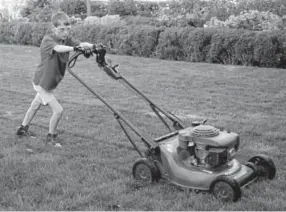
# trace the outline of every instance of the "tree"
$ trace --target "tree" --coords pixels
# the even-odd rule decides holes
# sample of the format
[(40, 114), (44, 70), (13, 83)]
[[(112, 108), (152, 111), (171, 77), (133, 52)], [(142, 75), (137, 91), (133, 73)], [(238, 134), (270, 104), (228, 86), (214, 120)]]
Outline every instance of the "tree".
[(91, 5), (90, 0), (86, 0), (86, 5), (87, 13), (87, 17), (91, 15)]
[(70, 16), (78, 14), (79, 15), (85, 13), (86, 13), (86, 5), (85, 1), (87, 0), (61, 0), (60, 3), (60, 9)]
[(27, 19), (31, 22), (49, 22), (53, 13), (59, 9), (59, 0), (28, 0), (26, 5), (25, 6), (21, 11), (21, 15), (24, 17), (29, 18)]
[(27, 0), (1, 0), (2, 7), (3, 5), (8, 11), (8, 19), (9, 21), (12, 20), (19, 18), (20, 12), (20, 11), (25, 5)]

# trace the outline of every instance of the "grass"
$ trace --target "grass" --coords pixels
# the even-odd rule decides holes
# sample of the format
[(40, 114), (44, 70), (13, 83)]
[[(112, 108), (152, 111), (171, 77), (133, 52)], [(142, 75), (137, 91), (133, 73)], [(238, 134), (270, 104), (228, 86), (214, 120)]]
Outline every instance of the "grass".
[[(30, 83), (39, 59), (39, 49), (35, 47), (4, 45), (0, 47), (0, 93), (1, 99), (0, 122), (1, 126), (0, 159), (0, 210), (173, 210), (285, 210), (286, 173), (284, 169), (286, 162), (285, 100), (286, 70), (236, 66), (225, 66), (212, 64), (169, 61), (124, 56), (108, 55), (114, 62), (120, 64), (119, 70), (128, 80), (160, 106), (179, 115), (187, 115), (193, 118), (207, 118), (210, 124), (223, 126), (240, 134), (242, 142), (242, 149), (238, 154), (238, 159), (243, 162), (253, 155), (259, 153), (267, 154), (273, 158), (277, 167), (277, 176), (275, 180), (258, 182), (244, 189), (241, 201), (234, 203), (222, 203), (213, 198), (211, 194), (188, 192), (163, 180), (156, 184), (143, 187), (133, 180), (131, 171), (133, 163), (138, 157), (110, 111), (86, 89), (81, 86), (68, 72), (55, 93), (65, 110), (59, 128), (62, 133), (60, 137), (64, 145), (64, 150), (43, 148), (43, 140), (47, 132), (51, 112), (48, 107), (41, 108), (31, 125), (31, 130), (37, 133), (37, 138), (17, 138), (14, 134), (35, 94)], [(127, 90), (119, 83), (113, 81), (97, 67), (94, 59), (81, 58), (75, 69), (82, 79), (106, 98), (146, 136), (157, 137), (167, 133), (162, 124), (157, 123), (153, 116), (148, 115), (150, 111), (147, 105)], [(27, 145), (39, 150), (32, 155), (25, 151)]]

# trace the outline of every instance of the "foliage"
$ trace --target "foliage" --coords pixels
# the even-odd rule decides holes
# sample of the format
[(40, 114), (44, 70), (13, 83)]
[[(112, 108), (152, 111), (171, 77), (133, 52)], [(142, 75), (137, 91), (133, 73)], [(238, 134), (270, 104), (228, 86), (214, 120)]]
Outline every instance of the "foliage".
[(91, 14), (92, 16), (96, 16), (100, 17), (104, 16), (108, 14), (108, 7), (106, 3), (101, 1), (92, 1), (91, 4)]
[(256, 33), (252, 31), (250, 31), (243, 33), (240, 37), (240, 39), (236, 42), (235, 47), (235, 57), (239, 64), (247, 66), (250, 65), (256, 65), (254, 59), (254, 40)]
[(286, 24), (285, 18), (284, 20), (280, 17), (270, 12), (261, 12), (257, 10), (249, 10), (251, 11), (247, 11), (241, 12), (241, 14), (237, 16), (232, 15), (225, 21), (225, 25), (231, 28), (242, 29), (254, 30), (259, 31), (265, 30), (282, 29), (286, 27), (285, 22)]
[(50, 6), (51, 4), (51, 2), (47, 0), (28, 0), (25, 7), (21, 9), (21, 15), (24, 17), (28, 17), (33, 13), (35, 9), (39, 8), (42, 9), (46, 6)]
[(29, 0), (24, 8), (22, 9), (21, 14), (24, 18), (29, 18), (27, 19), (31, 22), (50, 22), (53, 12), (57, 11), (59, 7), (57, 1), (41, 0)]
[(219, 20), (224, 21), (228, 19), (231, 15), (238, 16), (241, 12), (245, 11), (256, 10), (262, 12), (270, 12), (281, 17), (286, 14), (286, 2), (283, 0), (216, 0), (214, 1), (206, 1), (208, 2), (201, 1), (197, 1), (197, 5), (198, 4), (202, 7), (208, 10), (209, 16), (208, 20), (212, 17), (217, 17), (218, 19)]
[(96, 26), (80, 25), (76, 26), (73, 31), (73, 35), (79, 38), (84, 41), (88, 41), (94, 43), (102, 42), (106, 45), (110, 53), (120, 54), (141, 56), (148, 57), (153, 57), (154, 48), (157, 46), (158, 36), (161, 30), (147, 25), (145, 26), (132, 25), (124, 26), (115, 25), (110, 26), (106, 25), (94, 25)]
[[(286, 14), (286, 1), (280, 0), (217, 0), (213, 1), (191, 0), (180, 0), (178, 1), (172, 1), (168, 4), (160, 7), (160, 10), (156, 11), (155, 17), (163, 21), (167, 22), (166, 26), (184, 26), (189, 25), (197, 27), (202, 27), (208, 20), (209, 22), (211, 18), (215, 18), (220, 21), (226, 21), (230, 16), (234, 17), (238, 16), (242, 13), (248, 13), (248, 11), (258, 11), (257, 15), (264, 16), (266, 20), (270, 20), (270, 25), (276, 20)], [(249, 17), (248, 19), (254, 19), (255, 14), (252, 14), (253, 17)]]
[(269, 11), (270, 12), (281, 17), (286, 14), (286, 2), (283, 0), (240, 0), (239, 2), (238, 0), (237, 8), (235, 12), (235, 14), (238, 14), (243, 11), (248, 10), (257, 10), (263, 12)]
[(154, 16), (160, 21), (162, 22), (162, 24), (169, 27), (174, 26), (178, 26), (180, 27), (187, 26), (202, 27), (207, 18), (208, 14), (206, 13), (205, 12), (204, 8), (202, 7), (198, 4), (198, 0), (189, 1), (185, 0), (181, 0), (183, 1), (173, 1), (169, 4), (165, 6), (160, 8), (160, 10), (158, 10)]
[(108, 7), (108, 13), (111, 15), (115, 15), (117, 14), (121, 16), (136, 15), (137, 15), (137, 9), (134, 1), (132, 0), (127, 0), (123, 1), (117, 0), (109, 0)]
[(172, 28), (167, 28), (161, 33), (160, 34), (158, 45), (156, 48), (156, 56), (161, 59), (174, 60), (183, 60), (186, 58), (186, 54), (183, 49), (183, 46), (181, 37), (184, 33), (185, 32), (191, 30), (191, 28), (186, 28), (170, 27)]
[[(261, 31), (240, 30), (223, 28), (205, 28), (183, 27), (162, 27), (147, 25), (114, 23), (109, 25), (86, 25), (78, 24), (73, 26), (72, 35), (80, 40), (95, 43), (101, 42), (105, 44), (109, 53), (148, 57), (154, 57), (162, 59), (175, 60), (182, 60), (194, 62), (206, 62), (227, 64), (268, 67), (275, 67), (286, 68), (286, 54), (285, 50), (286, 45), (285, 30)], [(49, 24), (27, 22), (5, 22), (0, 24), (0, 42), (39, 46), (42, 38), (50, 29)]]
[(2, 22), (0, 25), (0, 42), (3, 43), (11, 44), (15, 43), (14, 37), (20, 25), (20, 23), (16, 21), (11, 21), (13, 22)]
[(208, 53), (208, 62), (214, 63), (229, 64), (236, 64), (238, 63), (237, 59), (235, 55), (235, 44), (239, 41), (240, 37), (244, 32), (242, 30), (238, 31), (239, 30), (233, 30), (221, 29), (216, 31), (216, 33), (212, 36), (210, 49)]
[(70, 16), (78, 14), (86, 13), (86, 6), (84, 0), (62, 0), (60, 3), (60, 9)]
[(157, 45), (159, 37), (161, 30), (160, 28), (156, 28), (149, 26), (131, 25), (127, 27), (127, 33), (119, 34), (119, 38), (122, 39), (118, 48), (119, 49), (121, 54), (139, 56), (147, 57), (151, 57), (155, 56), (153, 54)]
[(280, 64), (281, 60), (281, 57), (284, 53), (280, 47), (281, 43), (279, 40), (280, 38), (279, 34), (277, 34), (277, 31), (273, 31), (268, 33), (266, 32), (261, 32), (256, 34), (254, 42), (254, 46), (253, 57), (255, 61), (259, 66), (264, 67), (278, 67), (282, 64)]
[(127, 25), (147, 25), (156, 26), (160, 26), (164, 25), (158, 20), (151, 17), (149, 17), (137, 15), (138, 16), (126, 16), (122, 18), (122, 22), (123, 20), (126, 24)]
[(109, 0), (107, 4), (105, 5), (106, 9), (110, 15), (114, 15), (117, 14), (121, 16), (140, 15), (138, 16), (152, 17), (157, 10), (159, 10), (159, 6), (157, 3), (153, 2), (139, 2), (132, 0), (127, 0), (123, 1), (117, 0)]
[[(0, 6), (0, 21), (2, 21), (1, 19), (6, 19), (10, 21), (12, 20), (16, 20), (20, 18), (21, 18), (20, 12), (23, 5), (25, 5), (26, 0), (19, 0), (15, 1), (7, 0), (1, 0)], [(3, 9), (7, 11), (5, 11), (1, 10)]]
[(210, 51), (212, 38), (217, 32), (219, 30), (215, 29), (208, 29), (196, 28), (195, 30), (191, 31), (191, 33), (183, 39), (184, 44), (182, 48), (187, 49), (188, 61), (197, 62), (204, 62), (208, 60), (208, 52)]
[(135, 3), (137, 10), (137, 15), (147, 17), (153, 17), (155, 13), (159, 10), (159, 4), (155, 2), (136, 2), (136, 5)]
[(31, 45), (39, 46), (41, 42), (43, 37), (46, 33), (50, 32), (50, 25), (45, 23), (44, 24), (32, 23), (30, 22), (26, 23), (16, 22), (18, 21), (14, 21), (12, 22), (11, 22), (0, 25), (0, 42), (12, 44)]
[(213, 17), (203, 26), (208, 27), (215, 27), (220, 26), (237, 29), (244, 29), (257, 31), (272, 30), (281, 29), (285, 29), (286, 27), (286, 16), (280, 17), (270, 12), (261, 12), (256, 10), (252, 10), (250, 11), (246, 11), (240, 12), (242, 13), (237, 16), (232, 15), (225, 21), (220, 21), (217, 17)]

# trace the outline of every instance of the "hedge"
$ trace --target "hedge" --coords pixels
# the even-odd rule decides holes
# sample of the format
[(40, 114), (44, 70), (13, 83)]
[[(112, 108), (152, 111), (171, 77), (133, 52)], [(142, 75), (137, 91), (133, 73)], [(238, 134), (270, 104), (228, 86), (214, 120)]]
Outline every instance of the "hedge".
[[(76, 25), (73, 29), (72, 34), (80, 40), (95, 43), (101, 42), (105, 44), (109, 53), (145, 57), (152, 57), (171, 60), (181, 60), (195, 62), (203, 62), (227, 64), (266, 67), (286, 68), (286, 51), (285, 53), (286, 41), (286, 30), (266, 31), (255, 31), (239, 30), (223, 28), (210, 28), (174, 27), (166, 28), (147, 25), (91, 25)], [(31, 45), (39, 46), (42, 38), (46, 33), (50, 32), (49, 24), (11, 22), (9, 23), (0, 23), (0, 43), (12, 44)]]

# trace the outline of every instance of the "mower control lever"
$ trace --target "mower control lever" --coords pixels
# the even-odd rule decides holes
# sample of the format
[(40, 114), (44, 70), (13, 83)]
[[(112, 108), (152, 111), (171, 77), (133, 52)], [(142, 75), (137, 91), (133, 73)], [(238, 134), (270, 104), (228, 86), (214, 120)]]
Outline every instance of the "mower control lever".
[(122, 77), (119, 72), (115, 69), (116, 66), (111, 67), (109, 66), (104, 66), (102, 69), (104, 70), (106, 74), (110, 76), (112, 78), (116, 80), (122, 78)]
[(207, 121), (207, 119), (205, 119), (202, 121), (202, 125), (204, 125)]

